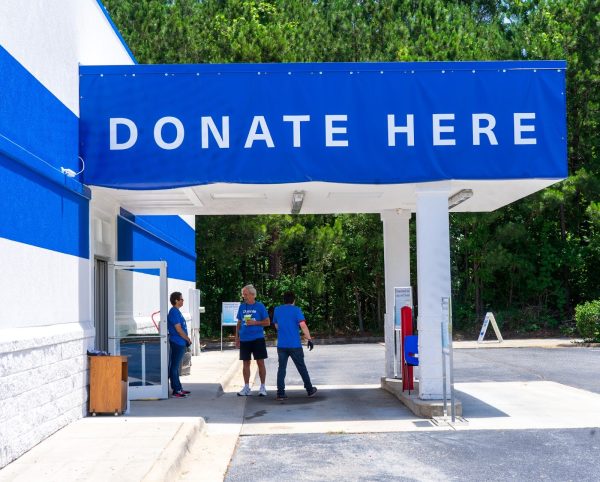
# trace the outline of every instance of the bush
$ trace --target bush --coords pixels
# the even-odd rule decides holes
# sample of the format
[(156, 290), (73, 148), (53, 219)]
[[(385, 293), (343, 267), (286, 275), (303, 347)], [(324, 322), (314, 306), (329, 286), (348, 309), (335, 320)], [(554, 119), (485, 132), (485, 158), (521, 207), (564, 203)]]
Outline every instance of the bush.
[(577, 306), (575, 309), (575, 317), (577, 328), (582, 336), (587, 340), (600, 342), (600, 299), (593, 301), (587, 302)]

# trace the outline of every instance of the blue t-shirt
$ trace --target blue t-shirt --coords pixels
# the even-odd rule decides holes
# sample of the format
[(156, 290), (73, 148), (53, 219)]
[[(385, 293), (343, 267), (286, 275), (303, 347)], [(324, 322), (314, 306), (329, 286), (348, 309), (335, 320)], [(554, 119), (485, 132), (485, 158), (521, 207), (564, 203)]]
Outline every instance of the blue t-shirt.
[(274, 311), (273, 323), (277, 324), (278, 334), (277, 348), (301, 348), (301, 341), (299, 331), (299, 323), (305, 320), (304, 314), (300, 308), (291, 304), (287, 304), (276, 307)]
[(257, 339), (264, 338), (264, 330), (263, 326), (246, 326), (244, 322), (244, 315), (250, 315), (253, 320), (261, 321), (268, 318), (268, 313), (264, 305), (260, 302), (256, 302), (253, 304), (241, 303), (238, 311), (236, 319), (241, 321), (241, 324), (239, 332), (240, 341), (251, 341)]
[(184, 332), (188, 334), (186, 322), (184, 318), (179, 309), (173, 306), (169, 311), (167, 319), (168, 332), (169, 336), (169, 341), (174, 343), (178, 345), (186, 346), (187, 342), (178, 333), (174, 325), (180, 324)]

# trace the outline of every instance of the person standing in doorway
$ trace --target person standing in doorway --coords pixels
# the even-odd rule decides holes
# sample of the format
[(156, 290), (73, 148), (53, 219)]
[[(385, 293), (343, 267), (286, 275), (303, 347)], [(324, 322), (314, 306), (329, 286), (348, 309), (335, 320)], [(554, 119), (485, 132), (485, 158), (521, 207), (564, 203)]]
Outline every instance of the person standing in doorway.
[(191, 340), (188, 335), (186, 322), (180, 310), (184, 302), (181, 292), (173, 292), (170, 296), (170, 303), (173, 305), (168, 314), (167, 321), (170, 351), (169, 362), (169, 375), (173, 398), (185, 398), (191, 393), (183, 389), (180, 381), (179, 368), (187, 347), (191, 346)]
[(303, 312), (300, 308), (295, 306), (295, 296), (293, 292), (286, 292), (283, 297), (284, 304), (275, 308), (273, 322), (278, 332), (277, 350), (278, 354), (277, 391), (277, 395), (276, 400), (285, 400), (288, 398), (285, 391), (285, 381), (288, 359), (291, 357), (304, 383), (304, 387), (309, 397), (313, 397), (317, 393), (317, 388), (312, 385), (304, 360), (304, 354), (299, 333), (299, 329), (302, 331), (307, 341), (307, 346), (310, 352), (314, 346)]
[(247, 396), (251, 394), (251, 390), (249, 385), (251, 357), (255, 358), (258, 368), (259, 376), (261, 383), (259, 391), (259, 396), (268, 396), (265, 385), (266, 375), (266, 369), (264, 360), (268, 357), (264, 335), (264, 327), (271, 325), (267, 310), (261, 302), (256, 301), (257, 292), (252, 284), (244, 286), (241, 293), (244, 301), (240, 305), (237, 315), (236, 336), (236, 348), (240, 348), (240, 358), (243, 362), (243, 376), (245, 384), (237, 396)]

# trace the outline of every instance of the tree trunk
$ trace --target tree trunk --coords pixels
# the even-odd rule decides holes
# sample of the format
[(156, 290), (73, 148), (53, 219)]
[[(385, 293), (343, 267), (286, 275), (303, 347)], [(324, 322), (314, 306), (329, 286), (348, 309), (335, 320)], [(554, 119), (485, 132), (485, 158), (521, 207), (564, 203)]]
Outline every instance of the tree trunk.
[(473, 270), (474, 272), (475, 299), (476, 316), (479, 321), (482, 315), (481, 288), (480, 279), (478, 273), (478, 263), (474, 262)]
[[(282, 271), (282, 253), (280, 248), (272, 248), (269, 254), (269, 272), (272, 280), (278, 278)], [(278, 242), (280, 237), (280, 233), (278, 229), (274, 229), (270, 234), (270, 243), (271, 247), (275, 246)]]
[(381, 280), (379, 276), (377, 276), (376, 279), (377, 302), (377, 314), (376, 312), (377, 320), (377, 324), (379, 329), (383, 329), (384, 325), (382, 311), (383, 302), (382, 301), (382, 297)]
[(364, 324), (362, 314), (360, 295), (359, 291), (357, 287), (355, 287), (354, 290), (354, 294), (356, 303), (358, 319), (360, 333), (363, 334), (364, 332)]
[(248, 280), (247, 275), (247, 267), (246, 258), (247, 257), (243, 256), (241, 261), (240, 272), (241, 270), (242, 279), (244, 284), (247, 283)]
[[(563, 260), (562, 272), (563, 280), (563, 284), (565, 291), (566, 304), (565, 307), (567, 315), (570, 319), (573, 315), (570, 297), (569, 280), (569, 268)], [(566, 218), (565, 214), (564, 203), (560, 203), (560, 216), (561, 234), (561, 238), (564, 250), (566, 251), (567, 246), (566, 235)]]

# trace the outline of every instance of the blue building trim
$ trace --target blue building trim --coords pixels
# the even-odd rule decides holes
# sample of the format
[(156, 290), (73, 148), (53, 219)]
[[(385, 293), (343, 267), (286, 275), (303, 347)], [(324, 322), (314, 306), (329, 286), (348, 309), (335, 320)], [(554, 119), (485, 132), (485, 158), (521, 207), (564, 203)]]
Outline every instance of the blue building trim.
[(43, 159), (28, 151), (23, 147), (13, 142), (0, 133), (0, 157), (4, 157), (3, 162), (8, 162), (12, 161), (19, 164), (35, 173), (48, 181), (74, 193), (86, 199), (91, 199), (91, 190), (86, 186), (82, 184), (74, 178), (70, 178), (43, 160)]
[(64, 178), (61, 172), (61, 166), (77, 172), (82, 168), (78, 156), (79, 119), (36, 78), (4, 49), (0, 46), (0, 105), (2, 109), (0, 117), (0, 147), (6, 155), (35, 166), (35, 170), (42, 172), (42, 168), (52, 177), (58, 179)]
[(138, 63), (128, 45), (123, 38), (120, 32), (117, 27), (114, 23), (108, 11), (104, 5), (101, 0), (96, 0), (102, 12), (105, 16), (112, 28), (115, 34), (119, 39), (125, 49), (133, 62), (136, 64)]
[(117, 225), (118, 235), (118, 261), (149, 261), (166, 260), (169, 278), (172, 278), (195, 282), (196, 274), (195, 231), (177, 216), (135, 216), (122, 209)]
[[(406, 72), (404, 73), (435, 71), (482, 71), (566, 69), (567, 65), (565, 60), (540, 60), (536, 61), (444, 61), (422, 62), (359, 62), (355, 63), (347, 62), (301, 63), (210, 64), (144, 64), (136, 66), (135, 74), (180, 74), (195, 75), (199, 73), (246, 73), (271, 72), (275, 73), (326, 72)], [(131, 67), (123, 65), (103, 66), (80, 66), (80, 75), (118, 75), (131, 74)]]
[(89, 258), (89, 208), (90, 190), (76, 179), (68, 177), (61, 172), (61, 167), (79, 171), (78, 146), (78, 118), (25, 68), (4, 49), (0, 47), (0, 141), (0, 237), (54, 251), (85, 258)]
[(42, 248), (84, 258), (89, 258), (89, 198), (67, 188), (28, 168), (23, 164), (14, 162), (0, 154), (0, 184), (3, 188), (0, 192), (0, 237)]

